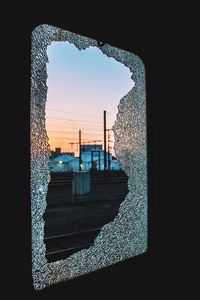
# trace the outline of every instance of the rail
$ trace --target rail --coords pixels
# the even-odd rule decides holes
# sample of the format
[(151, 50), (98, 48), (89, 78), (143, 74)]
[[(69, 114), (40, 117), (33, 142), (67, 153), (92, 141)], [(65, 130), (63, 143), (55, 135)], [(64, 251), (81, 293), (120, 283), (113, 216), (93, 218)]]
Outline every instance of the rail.
[(93, 245), (94, 240), (96, 236), (97, 236), (101, 229), (102, 228), (95, 228), (85, 231), (76, 232), (59, 235), (51, 236), (44, 238), (44, 241), (46, 245), (46, 258), (47, 258), (49, 262), (58, 261), (56, 260), (64, 259), (68, 257), (74, 253), (83, 249), (86, 249)]

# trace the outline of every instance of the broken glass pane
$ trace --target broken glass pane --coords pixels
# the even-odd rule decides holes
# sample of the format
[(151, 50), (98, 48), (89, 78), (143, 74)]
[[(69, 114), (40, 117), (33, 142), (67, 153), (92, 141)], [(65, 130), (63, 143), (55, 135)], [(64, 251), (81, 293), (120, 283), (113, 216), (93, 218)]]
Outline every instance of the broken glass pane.
[[(40, 25), (33, 30), (32, 37), (31, 103), (31, 183), (32, 239), (32, 266), (33, 282), (35, 289), (41, 289), (55, 283), (82, 275), (110, 265), (145, 252), (147, 248), (147, 160), (146, 137), (146, 112), (145, 79), (144, 65), (140, 58), (134, 54), (105, 44), (101, 45), (95, 40), (48, 25)], [(84, 50), (90, 47), (97, 47), (102, 53), (129, 68), (134, 86), (119, 102), (117, 114), (113, 129), (115, 143), (114, 148), (115, 155), (120, 164), (122, 169), (128, 177), (128, 192), (124, 200), (119, 207), (118, 215), (110, 222), (104, 225), (95, 239), (94, 244), (87, 249), (83, 249), (64, 259), (49, 263), (46, 257), (46, 246), (44, 240), (44, 231), (45, 223), (44, 218), (47, 206), (48, 185), (50, 181), (49, 161), (50, 149), (45, 121), (47, 94), (47, 65), (48, 61), (47, 48), (54, 41), (67, 42), (75, 45), (77, 49)]]

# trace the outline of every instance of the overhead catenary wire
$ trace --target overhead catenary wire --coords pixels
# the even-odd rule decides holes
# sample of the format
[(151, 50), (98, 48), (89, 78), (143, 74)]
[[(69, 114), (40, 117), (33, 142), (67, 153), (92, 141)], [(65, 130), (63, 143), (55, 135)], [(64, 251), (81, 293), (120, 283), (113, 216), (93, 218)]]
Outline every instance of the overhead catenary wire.
[[(102, 119), (100, 123), (95, 117), (95, 121), (78, 118), (75, 119), (55, 116), (53, 117), (49, 116), (46, 118), (46, 122), (47, 136), (48, 134), (50, 144), (55, 145), (52, 147), (58, 147), (62, 146), (63, 151), (69, 151), (70, 148), (72, 151), (72, 146), (78, 144), (78, 128), (82, 128), (81, 129), (82, 138), (81, 139), (83, 144), (103, 144), (103, 135), (104, 137)], [(112, 133), (112, 128), (113, 124), (107, 124), (106, 129), (106, 136), (108, 132)], [(111, 145), (113, 142), (110, 135), (109, 141), (111, 150)], [(102, 139), (98, 139), (98, 137), (102, 137)], [(81, 115), (88, 115), (86, 114), (80, 114)], [(68, 111), (64, 113), (69, 113)]]
[[(77, 133), (78, 132), (73, 132), (75, 131), (71, 132), (66, 131), (54, 130), (48, 130), (48, 132), (51, 132), (65, 134), (73, 134), (73, 135)], [(90, 133), (83, 131), (82, 134), (87, 135), (93, 136), (94, 135), (103, 135), (103, 133), (95, 133), (97, 132), (93, 133)]]
[(97, 124), (101, 124), (101, 122), (93, 121), (84, 120), (80, 119), (65, 118), (55, 117), (48, 117), (48, 119), (53, 119), (57, 120), (70, 121), (70, 122), (73, 121), (87, 123), (92, 123), (93, 125), (93, 123)]
[(54, 111), (62, 113), (71, 114), (73, 114), (85, 116), (94, 116), (96, 118), (97, 117), (101, 118), (101, 116), (99, 115), (95, 115), (80, 113), (75, 112), (63, 111), (64, 110), (60, 111), (62, 110), (52, 109), (47, 109), (47, 111)]

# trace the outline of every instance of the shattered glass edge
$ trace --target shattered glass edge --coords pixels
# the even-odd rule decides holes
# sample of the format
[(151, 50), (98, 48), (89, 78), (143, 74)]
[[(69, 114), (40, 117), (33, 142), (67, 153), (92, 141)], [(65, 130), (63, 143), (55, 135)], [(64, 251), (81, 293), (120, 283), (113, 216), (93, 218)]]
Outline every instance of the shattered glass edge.
[[(50, 25), (43, 24), (36, 27), (32, 33), (31, 64), (31, 109), (30, 113), (31, 167), (31, 203), (32, 225), (32, 274), (34, 289), (40, 290), (56, 283), (71, 279), (143, 253), (147, 250), (147, 160), (146, 125), (145, 69), (142, 60), (136, 55), (115, 47), (105, 44), (99, 48), (97, 41)], [(48, 263), (45, 257), (46, 247), (44, 241), (44, 222), (43, 215), (47, 206), (46, 198), (50, 176), (48, 165), (50, 149), (45, 123), (45, 111), (47, 92), (47, 69), (46, 65), (48, 62), (47, 47), (53, 41), (67, 41), (74, 44), (80, 51), (92, 46), (98, 47), (103, 53), (128, 67), (132, 73), (132, 78), (135, 83), (134, 87), (120, 100), (116, 120), (113, 127), (115, 142), (115, 153), (128, 177), (128, 186), (129, 192), (120, 206), (118, 214), (113, 221), (103, 226), (99, 234), (90, 248), (79, 251), (64, 260)]]

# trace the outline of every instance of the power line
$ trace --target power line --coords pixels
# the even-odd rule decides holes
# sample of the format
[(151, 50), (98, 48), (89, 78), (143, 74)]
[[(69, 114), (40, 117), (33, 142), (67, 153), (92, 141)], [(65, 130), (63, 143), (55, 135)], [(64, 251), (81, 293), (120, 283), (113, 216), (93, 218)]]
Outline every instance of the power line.
[[(87, 131), (98, 131), (98, 132), (102, 132), (102, 129), (93, 129), (91, 127), (90, 128), (85, 128), (85, 130), (87, 130)], [(69, 128), (69, 127), (64, 127), (65, 129), (71, 129), (71, 127)], [(51, 131), (47, 128), (47, 131)], [(77, 132), (77, 130), (74, 130), (74, 132)], [(49, 126), (47, 126), (48, 128)], [(83, 128), (83, 127), (80, 127)], [(60, 127), (60, 126), (59, 127)], [(63, 126), (62, 126), (63, 127)], [(84, 129), (83, 130), (84, 130)]]
[[(66, 134), (77, 134), (77, 132), (76, 131), (70, 132), (66, 131), (52, 130), (46, 130), (49, 132), (61, 133)], [(103, 133), (90, 133), (83, 131), (82, 130), (82, 134), (89, 135), (103, 135)]]
[[(68, 128), (72, 128), (72, 125), (68, 123), (62, 123), (58, 121), (52, 121), (48, 120), (48, 121), (46, 120), (47, 127), (52, 126), (61, 126), (66, 128), (67, 125)], [(93, 123), (91, 122), (90, 124), (88, 121), (88, 124), (84, 124), (78, 123), (73, 124), (73, 127), (76, 127), (81, 126), (81, 127), (85, 126), (91, 128), (91, 127)], [(94, 124), (93, 127), (97, 128), (101, 128), (103, 127), (99, 125), (101, 124)], [(52, 122), (57, 122), (55, 123)], [(77, 128), (76, 129), (77, 131)]]
[[(77, 140), (77, 138), (66, 137), (60, 136), (61, 137), (57, 136), (50, 136), (49, 138), (57, 139), (64, 140)], [(84, 140), (88, 140), (86, 139), (81, 139)]]
[(91, 121), (84, 120), (78, 119), (70, 119), (66, 118), (54, 117), (48, 117), (48, 119), (53, 119), (67, 121), (75, 121), (88, 123), (92, 123), (92, 124), (94, 123), (99, 124), (103, 124), (101, 122)]
[(96, 135), (94, 136), (99, 135), (103, 136), (103, 133), (87, 133), (83, 132), (83, 134), (88, 135), (93, 135), (91, 136)]
[[(49, 119), (56, 120), (60, 120), (68, 122), (68, 121), (73, 122), (75, 121), (76, 122), (82, 123), (95, 124), (93, 123), (98, 124), (102, 124), (102, 122), (90, 121), (78, 119), (70, 119), (66, 118), (54, 117), (47, 117), (46, 121), (48, 124)], [(112, 124), (108, 124), (109, 127), (111, 127), (114, 125)], [(79, 124), (78, 124), (79, 126), (81, 125)], [(75, 125), (77, 125), (76, 123)], [(96, 124), (95, 126), (97, 126)]]
[(70, 132), (65, 131), (53, 130), (46, 130), (49, 132), (58, 132), (63, 133), (72, 134), (76, 133), (76, 131)]
[(85, 114), (81, 113), (71, 112), (63, 111), (52, 109), (47, 109), (47, 111), (54, 111), (63, 113), (67, 113), (68, 115), (68, 113), (73, 114), (87, 116), (94, 116), (95, 118), (97, 117), (101, 118), (99, 117), (101, 116), (97, 115)]

